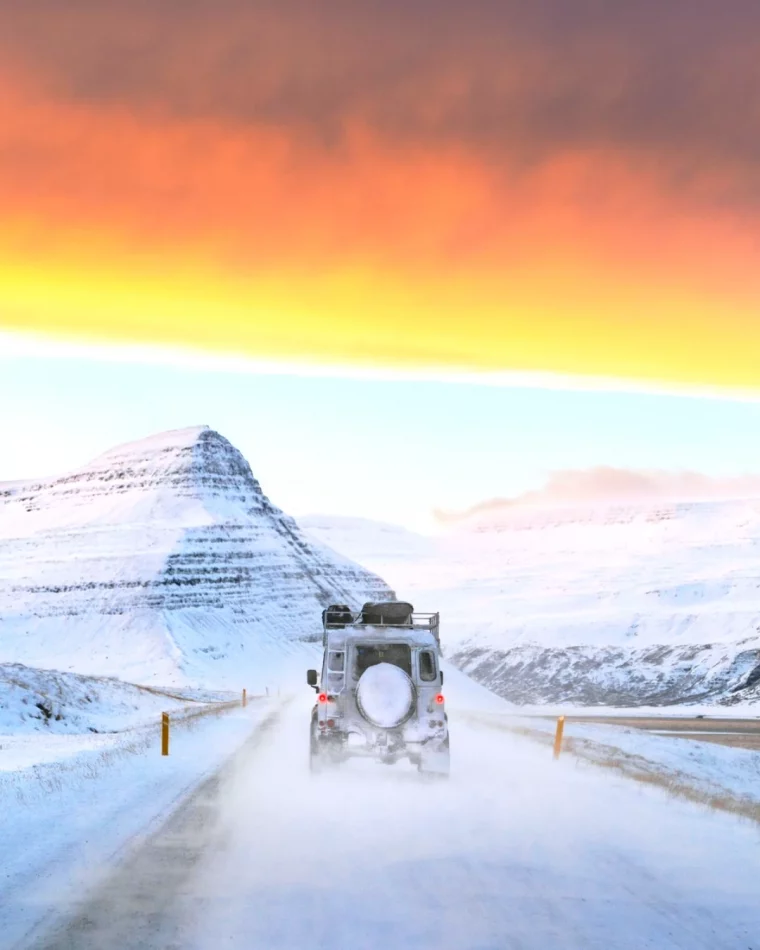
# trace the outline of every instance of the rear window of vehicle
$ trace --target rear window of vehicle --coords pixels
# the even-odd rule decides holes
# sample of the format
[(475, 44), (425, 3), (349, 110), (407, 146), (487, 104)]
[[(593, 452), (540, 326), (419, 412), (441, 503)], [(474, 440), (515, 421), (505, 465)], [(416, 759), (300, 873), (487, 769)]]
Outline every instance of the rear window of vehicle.
[(374, 645), (357, 644), (355, 648), (355, 672), (358, 679), (369, 667), (382, 663), (388, 663), (399, 667), (411, 677), (411, 647), (407, 644), (390, 643)]
[(419, 654), (419, 672), (420, 680), (428, 682), (435, 680), (436, 674), (435, 658), (433, 652), (429, 651), (421, 651)]

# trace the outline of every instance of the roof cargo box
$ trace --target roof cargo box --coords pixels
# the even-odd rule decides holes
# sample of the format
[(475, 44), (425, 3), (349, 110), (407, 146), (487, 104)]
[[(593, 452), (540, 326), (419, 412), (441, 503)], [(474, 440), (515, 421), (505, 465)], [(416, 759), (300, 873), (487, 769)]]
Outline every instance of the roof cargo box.
[(365, 603), (362, 609), (362, 623), (366, 625), (387, 625), (412, 626), (413, 607), (409, 602), (393, 602)]

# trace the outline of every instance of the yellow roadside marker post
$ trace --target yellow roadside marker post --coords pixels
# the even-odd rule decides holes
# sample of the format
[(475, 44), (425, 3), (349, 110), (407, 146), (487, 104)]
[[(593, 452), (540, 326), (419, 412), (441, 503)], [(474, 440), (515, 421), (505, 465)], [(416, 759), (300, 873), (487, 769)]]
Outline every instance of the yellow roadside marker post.
[(560, 715), (557, 721), (557, 724), (554, 745), (554, 760), (558, 759), (560, 757), (565, 719), (565, 715)]
[(246, 708), (247, 700), (247, 690), (244, 688), (242, 692), (242, 706)]
[(162, 756), (169, 756), (169, 713), (162, 713), (162, 750), (161, 752)]

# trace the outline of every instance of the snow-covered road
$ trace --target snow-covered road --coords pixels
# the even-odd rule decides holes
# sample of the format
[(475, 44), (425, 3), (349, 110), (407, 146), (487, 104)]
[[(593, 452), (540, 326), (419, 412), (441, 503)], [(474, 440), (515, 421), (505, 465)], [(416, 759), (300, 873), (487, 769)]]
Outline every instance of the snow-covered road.
[[(171, 815), (202, 781), (216, 774), (221, 765), (234, 756), (272, 709), (269, 700), (253, 700), (247, 707), (172, 725), (170, 757), (160, 756), (160, 726), (92, 737), (99, 743), (92, 749), (86, 736), (52, 736), (47, 739), (71, 739), (80, 752), (58, 760), (55, 742), (51, 750), (40, 749), (37, 735), (32, 736), (31, 756), (34, 761), (46, 750), (49, 756), (40, 764), (24, 769), (23, 749), (8, 744), (8, 737), (0, 737), (0, 785), (0, 948), (26, 946), (55, 919), (68, 914), (117, 862), (136, 848)], [(6, 755), (22, 765), (21, 771), (2, 771)]]
[(565, 757), (555, 763), (546, 749), (527, 740), (458, 719), (452, 706), (452, 776), (448, 783), (421, 784), (414, 772), (353, 763), (332, 775), (309, 776), (307, 766), (308, 694), (282, 707), (223, 770), (207, 780), (165, 826), (93, 889), (72, 921), (34, 946), (47, 948), (173, 948), (211, 950), (222, 947), (270, 950), (365, 950), (403, 948), (446, 950), (598, 950), (673, 950), (760, 950), (760, 833), (756, 825), (669, 798), (665, 794)]

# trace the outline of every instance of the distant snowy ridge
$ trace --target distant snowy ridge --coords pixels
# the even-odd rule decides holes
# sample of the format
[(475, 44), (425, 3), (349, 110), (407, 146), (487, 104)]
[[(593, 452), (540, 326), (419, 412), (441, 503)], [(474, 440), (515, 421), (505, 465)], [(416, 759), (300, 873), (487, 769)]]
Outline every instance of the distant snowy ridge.
[(272, 682), (272, 670), (293, 664), (300, 669), (311, 657), (321, 629), (320, 611), (331, 600), (358, 606), (367, 599), (387, 599), (393, 594), (383, 580), (319, 543), (306, 538), (295, 522), (267, 499), (244, 457), (222, 436), (205, 426), (170, 432), (115, 448), (80, 470), (56, 478), (0, 485), (0, 662), (19, 662), (35, 667), (121, 677), (132, 682), (258, 688)]
[(473, 644), (457, 649), (450, 658), (461, 670), (512, 702), (529, 704), (567, 702), (579, 705), (600, 705), (621, 707), (645, 705), (656, 706), (682, 703), (730, 705), (760, 701), (760, 652), (756, 638), (746, 640), (746, 651), (738, 643), (730, 649), (709, 644), (690, 647), (656, 646), (640, 650), (605, 647), (574, 646), (562, 648), (549, 648), (536, 644), (500, 650)]

